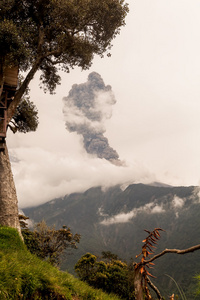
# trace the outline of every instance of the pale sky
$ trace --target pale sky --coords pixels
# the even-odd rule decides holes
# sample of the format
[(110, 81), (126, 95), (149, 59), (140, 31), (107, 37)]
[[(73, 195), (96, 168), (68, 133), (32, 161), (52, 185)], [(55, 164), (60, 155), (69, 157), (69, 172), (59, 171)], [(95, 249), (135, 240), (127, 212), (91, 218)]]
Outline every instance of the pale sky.
[[(31, 99), (38, 106), (40, 122), (37, 132), (25, 134), (8, 134), (7, 142), (12, 158), (12, 165), (20, 207), (34, 206), (64, 195), (74, 192), (81, 192), (93, 186), (100, 185), (104, 186), (142, 182), (147, 183), (158, 181), (173, 185), (199, 185), (200, 181), (200, 29), (200, 0), (128, 0), (130, 12), (126, 20), (126, 26), (122, 28), (121, 33), (113, 42), (112, 57), (103, 59), (95, 58), (92, 67), (86, 71), (75, 69), (69, 74), (62, 73), (62, 84), (57, 89), (55, 95), (44, 94), (39, 87), (38, 75), (31, 83)], [(87, 154), (83, 147), (82, 137), (73, 132), (69, 133), (65, 127), (65, 122), (63, 112), (63, 97), (67, 97), (72, 85), (86, 82), (89, 74), (94, 71), (99, 73), (104, 81), (105, 85), (111, 85), (117, 103), (113, 106), (112, 117), (104, 123), (106, 130), (105, 135), (108, 139), (111, 147), (115, 149), (126, 166), (116, 166), (103, 159)]]

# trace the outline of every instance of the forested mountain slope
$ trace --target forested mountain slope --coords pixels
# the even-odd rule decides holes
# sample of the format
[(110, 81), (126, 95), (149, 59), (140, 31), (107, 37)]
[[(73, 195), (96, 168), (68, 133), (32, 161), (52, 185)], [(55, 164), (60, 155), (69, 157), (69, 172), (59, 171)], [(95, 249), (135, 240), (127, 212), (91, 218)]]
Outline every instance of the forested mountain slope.
[[(100, 255), (102, 251), (110, 251), (119, 255), (120, 258), (126, 260), (127, 262), (141, 252), (142, 241), (146, 235), (144, 229), (152, 230), (157, 227), (161, 227), (164, 231), (155, 253), (157, 253), (167, 248), (183, 249), (200, 243), (200, 206), (199, 189), (196, 187), (183, 187), (155, 186), (140, 184), (131, 184), (124, 190), (117, 186), (104, 190), (100, 187), (92, 188), (83, 193), (76, 193), (68, 195), (61, 199), (55, 199), (41, 206), (32, 208), (24, 209), (25, 214), (36, 222), (45, 219), (48, 225), (56, 224), (56, 227), (60, 227), (64, 224), (70, 227), (73, 233), (77, 232), (81, 234), (81, 241), (79, 245), (79, 249), (74, 251), (73, 255), (67, 256), (67, 260), (63, 263), (62, 268), (67, 269), (72, 272), (72, 267), (79, 258), (87, 252), (89, 252)], [(154, 269), (151, 273), (158, 278), (153, 280), (167, 298), (167, 294), (175, 291), (176, 287), (172, 280), (164, 274), (167, 274), (174, 278), (178, 283), (187, 293), (187, 299), (195, 299), (191, 293), (194, 289), (195, 282), (194, 277), (197, 273), (200, 273), (200, 251), (180, 256), (176, 254), (168, 254), (155, 261), (156, 265)]]

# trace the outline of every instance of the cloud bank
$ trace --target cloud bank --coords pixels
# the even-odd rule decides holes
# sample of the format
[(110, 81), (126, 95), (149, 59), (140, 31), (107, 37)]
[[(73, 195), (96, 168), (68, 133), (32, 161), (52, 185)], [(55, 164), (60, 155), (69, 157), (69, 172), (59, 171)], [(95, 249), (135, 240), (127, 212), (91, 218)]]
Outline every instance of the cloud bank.
[[(102, 225), (109, 225), (129, 222), (139, 215), (140, 214), (158, 214), (167, 212), (169, 210), (173, 210), (177, 219), (179, 217), (179, 213), (183, 208), (186, 200), (185, 198), (181, 198), (175, 195), (174, 196), (169, 203), (167, 202), (156, 200), (156, 199), (152, 202), (146, 204), (146, 205), (135, 208), (129, 212), (126, 213), (122, 212), (114, 216), (110, 217), (103, 212), (102, 207), (101, 209), (100, 207), (98, 212), (100, 216), (104, 217), (104, 218), (101, 222)], [(194, 194), (190, 199), (194, 204), (196, 200), (195, 195)]]
[(86, 154), (78, 152), (82, 149), (76, 149), (73, 154), (50, 151), (50, 149), (42, 149), (38, 147), (33, 147), (29, 148), (25, 147), (21, 147), (10, 151), (10, 155), (12, 156), (12, 166), (19, 202), (20, 208), (39, 205), (58, 197), (62, 197), (73, 192), (83, 192), (92, 187), (101, 185), (106, 188), (123, 182), (132, 183), (144, 182), (148, 183), (154, 180), (154, 176), (147, 171), (143, 166), (130, 162), (126, 168), (120, 168), (104, 159), (94, 158), (90, 157)]
[(156, 203), (153, 202), (149, 203), (144, 206), (138, 207), (140, 208), (135, 208), (131, 211), (127, 213), (121, 213), (109, 218), (105, 218), (101, 223), (103, 225), (108, 225), (120, 223), (126, 223), (130, 221), (131, 219), (135, 218), (138, 214), (143, 213), (150, 213), (154, 214), (159, 213), (164, 213), (165, 211), (162, 206), (163, 205), (159, 205)]

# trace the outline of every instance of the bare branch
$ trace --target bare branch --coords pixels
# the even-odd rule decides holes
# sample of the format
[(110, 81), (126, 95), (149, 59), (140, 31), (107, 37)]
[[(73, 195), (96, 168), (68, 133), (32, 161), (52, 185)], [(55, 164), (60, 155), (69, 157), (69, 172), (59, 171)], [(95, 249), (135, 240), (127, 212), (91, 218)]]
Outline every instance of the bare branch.
[(157, 287), (153, 284), (149, 277), (147, 275), (146, 279), (149, 286), (154, 290), (157, 295), (159, 300), (163, 300), (163, 298), (160, 293), (160, 292)]
[(150, 259), (148, 260), (146, 260), (142, 263), (146, 265), (147, 264), (164, 255), (167, 253), (185, 254), (188, 253), (193, 252), (200, 249), (200, 244), (183, 250), (175, 249), (166, 249), (160, 253), (156, 255)]

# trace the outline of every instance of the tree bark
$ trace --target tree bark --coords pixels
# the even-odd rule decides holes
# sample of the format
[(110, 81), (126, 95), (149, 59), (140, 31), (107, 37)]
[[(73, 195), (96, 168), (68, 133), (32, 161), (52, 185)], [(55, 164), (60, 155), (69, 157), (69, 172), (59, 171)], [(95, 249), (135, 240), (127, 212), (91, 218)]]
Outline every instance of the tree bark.
[(135, 299), (138, 300), (143, 300), (143, 292), (142, 279), (142, 275), (140, 271), (140, 268), (135, 268), (134, 283)]
[(163, 300), (164, 299), (161, 295), (160, 292), (157, 287), (153, 284), (148, 276), (147, 276), (146, 280), (147, 280), (148, 285), (154, 290), (157, 295), (159, 300)]
[(18, 215), (18, 203), (16, 191), (10, 163), (6, 142), (0, 144), (1, 148), (0, 149), (0, 225), (5, 226), (16, 228), (21, 236), (21, 232)]
[[(20, 226), (18, 214), (18, 204), (17, 195), (16, 191), (13, 177), (11, 167), (8, 151), (5, 140), (0, 138), (0, 225), (16, 228), (18, 231), (22, 239), (23, 239)], [(9, 107), (7, 113), (7, 126), (12, 118), (16, 110), (17, 105), (18, 106), (23, 95), (30, 82), (33, 78), (40, 65), (43, 57), (38, 58), (33, 66), (27, 75), (24, 81), (19, 89), (15, 94), (14, 98)], [(3, 89), (3, 84), (1, 84), (0, 95), (1, 96)]]

